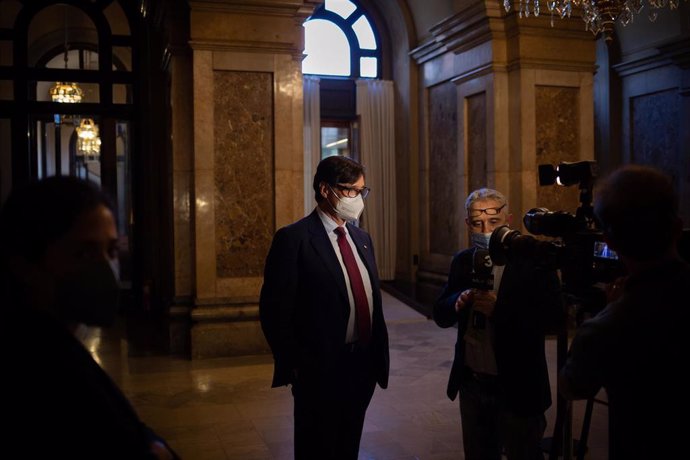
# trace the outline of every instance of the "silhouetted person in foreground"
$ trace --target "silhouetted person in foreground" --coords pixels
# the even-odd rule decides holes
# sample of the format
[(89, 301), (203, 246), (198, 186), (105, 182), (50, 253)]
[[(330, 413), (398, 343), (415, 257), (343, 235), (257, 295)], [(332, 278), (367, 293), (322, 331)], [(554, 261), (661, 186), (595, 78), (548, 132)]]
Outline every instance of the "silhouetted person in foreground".
[(568, 358), (559, 375), (559, 392), (568, 399), (593, 398), (602, 387), (606, 389), (609, 405), (609, 459), (664, 459), (681, 458), (687, 455), (688, 422), (684, 419), (688, 409), (688, 383), (683, 368), (688, 358), (688, 345), (690, 266), (679, 257), (676, 247), (683, 227), (678, 214), (678, 198), (669, 179), (657, 170), (648, 167), (626, 166), (614, 172), (601, 186), (595, 199), (594, 211), (602, 227), (607, 244), (617, 252), (629, 275), (623, 281), (621, 294), (595, 317), (580, 326), (571, 345)]
[(4, 449), (16, 452), (17, 458), (112, 459), (174, 459), (178, 458), (166, 444), (142, 423), (122, 392), (94, 360), (89, 352), (74, 335), (85, 326), (110, 326), (117, 313), (118, 280), (114, 268), (117, 257), (117, 233), (111, 205), (107, 197), (91, 183), (72, 177), (52, 177), (13, 191), (0, 212), (0, 278), (1, 296), (0, 351), (5, 375), (2, 386), (4, 427), (2, 436)]

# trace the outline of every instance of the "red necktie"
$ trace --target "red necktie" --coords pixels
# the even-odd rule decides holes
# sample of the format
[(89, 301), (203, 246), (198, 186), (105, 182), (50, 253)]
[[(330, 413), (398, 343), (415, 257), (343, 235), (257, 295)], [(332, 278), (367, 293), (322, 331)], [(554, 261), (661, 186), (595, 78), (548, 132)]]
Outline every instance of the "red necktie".
[(355, 313), (357, 328), (359, 339), (362, 344), (368, 344), (371, 334), (371, 330), (369, 306), (361, 274), (350, 245), (347, 240), (346, 234), (343, 227), (338, 227), (334, 230), (337, 234), (337, 241), (349, 278), (355, 305)]

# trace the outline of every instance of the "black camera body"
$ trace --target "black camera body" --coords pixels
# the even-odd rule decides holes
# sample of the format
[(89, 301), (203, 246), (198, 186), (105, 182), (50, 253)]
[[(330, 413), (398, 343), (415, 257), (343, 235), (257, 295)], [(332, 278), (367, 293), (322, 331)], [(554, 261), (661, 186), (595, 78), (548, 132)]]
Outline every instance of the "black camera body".
[(561, 276), (564, 292), (577, 296), (585, 295), (599, 283), (609, 283), (625, 273), (624, 268), (615, 253), (608, 248), (603, 240), (601, 232), (586, 230), (577, 231), (563, 235), (560, 239), (552, 241), (539, 240), (529, 235), (522, 235), (518, 230), (512, 230), (505, 225), (494, 230), (491, 238), (490, 247), (491, 259), (498, 265), (504, 265), (511, 257), (529, 257), (536, 261), (537, 265), (547, 268), (561, 270)]
[(577, 298), (586, 300), (596, 297), (596, 302), (600, 302), (604, 292), (596, 285), (600, 283), (609, 283), (625, 273), (623, 265), (615, 253), (609, 249), (604, 241), (602, 232), (598, 229), (591, 204), (593, 183), (597, 172), (596, 164), (593, 160), (574, 163), (561, 163), (556, 167), (549, 165), (539, 165), (540, 185), (551, 185), (555, 183), (566, 186), (580, 184), (580, 206), (575, 214), (564, 211), (550, 211), (544, 208), (532, 208), (524, 215), (523, 222), (530, 233), (556, 238), (552, 240), (540, 240), (503, 225), (493, 231), (490, 242), (490, 250), (491, 258), (495, 264), (502, 265), (512, 258), (528, 257), (538, 265), (552, 269), (560, 269), (563, 292)]

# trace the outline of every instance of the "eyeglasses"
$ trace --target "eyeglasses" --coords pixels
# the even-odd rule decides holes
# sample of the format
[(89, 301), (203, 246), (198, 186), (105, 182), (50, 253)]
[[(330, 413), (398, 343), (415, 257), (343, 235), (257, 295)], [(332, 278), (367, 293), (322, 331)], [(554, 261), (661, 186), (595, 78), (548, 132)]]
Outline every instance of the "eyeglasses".
[(469, 217), (479, 217), (483, 213), (490, 215), (496, 215), (500, 213), (502, 209), (507, 205), (505, 204), (499, 207), (492, 207), (481, 209), (475, 209), (471, 208), (467, 210)]
[(345, 196), (350, 198), (354, 198), (360, 195), (364, 198), (366, 198), (370, 192), (370, 188), (367, 187), (357, 188), (342, 184), (336, 184), (336, 186), (341, 192)]

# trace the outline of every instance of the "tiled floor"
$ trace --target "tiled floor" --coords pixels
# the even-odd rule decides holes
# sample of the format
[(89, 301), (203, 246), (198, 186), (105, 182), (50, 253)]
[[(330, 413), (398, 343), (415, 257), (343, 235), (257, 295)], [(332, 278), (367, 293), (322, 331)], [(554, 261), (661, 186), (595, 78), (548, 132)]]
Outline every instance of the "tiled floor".
[[(112, 331), (90, 339), (89, 345), (94, 355), (125, 391), (145, 422), (165, 438), (183, 458), (188, 460), (263, 459), (292, 459), (292, 399), (288, 388), (271, 389), (272, 361), (271, 356), (254, 356), (193, 361), (165, 356), (130, 357), (127, 342)], [(413, 459), (434, 460), (463, 458), (458, 404), (447, 399), (445, 389), (457, 330), (439, 328), (434, 323), (384, 292), (384, 309), (390, 334), (391, 360), (391, 378), (388, 390), (377, 389), (368, 412), (361, 447), (360, 459)], [(596, 404), (590, 431), (588, 460), (605, 459), (607, 411), (604, 405)], [(573, 431), (579, 436), (584, 402), (574, 404)], [(555, 340), (547, 340), (550, 368), (555, 372)], [(547, 414), (548, 421), (547, 434), (552, 434), (556, 409), (552, 407)]]

